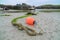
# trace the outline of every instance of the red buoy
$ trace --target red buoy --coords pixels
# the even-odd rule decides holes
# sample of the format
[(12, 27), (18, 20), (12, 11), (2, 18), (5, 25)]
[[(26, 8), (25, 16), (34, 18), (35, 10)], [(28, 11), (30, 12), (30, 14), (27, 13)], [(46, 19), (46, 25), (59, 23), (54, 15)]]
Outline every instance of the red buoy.
[(35, 19), (31, 17), (27, 17), (29, 18), (26, 18), (26, 23), (29, 25), (34, 25), (34, 23)]

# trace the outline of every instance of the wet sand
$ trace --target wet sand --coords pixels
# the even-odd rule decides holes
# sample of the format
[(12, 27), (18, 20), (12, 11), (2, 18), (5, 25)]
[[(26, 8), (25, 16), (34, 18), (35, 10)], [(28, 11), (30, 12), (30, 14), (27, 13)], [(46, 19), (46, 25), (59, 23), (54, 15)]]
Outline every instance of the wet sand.
[[(8, 16), (1, 16), (0, 19), (0, 40), (59, 40), (60, 38), (60, 13), (53, 12), (51, 13), (46, 13), (42, 12), (40, 13), (35, 16), (30, 16), (34, 18), (35, 18), (35, 19), (42, 29), (43, 29), (44, 33), (43, 35), (32, 36), (26, 35), (28, 34), (24, 31), (19, 30), (14, 26), (11, 24), (11, 20), (14, 18), (25, 15), (25, 13), (17, 13), (19, 14), (15, 13), (11, 14), (13, 13), (9, 13), (11, 16), (6, 17)], [(25, 22), (25, 18), (21, 19), (19, 19), (18, 22), (20, 22), (24, 25), (26, 26)], [(7, 13), (6, 12), (6, 14), (7, 14)]]

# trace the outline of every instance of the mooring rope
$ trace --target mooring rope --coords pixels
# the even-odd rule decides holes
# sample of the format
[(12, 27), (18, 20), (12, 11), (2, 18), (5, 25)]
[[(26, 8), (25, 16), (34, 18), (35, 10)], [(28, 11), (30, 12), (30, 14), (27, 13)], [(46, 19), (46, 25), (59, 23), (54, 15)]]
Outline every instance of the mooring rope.
[[(22, 18), (24, 17), (18, 17), (20, 18), (16, 17), (18, 18), (14, 18), (12, 22), (13, 25), (18, 27), (18, 29), (23, 30), (25, 30), (27, 34), (31, 36), (35, 36), (40, 34), (40, 35), (44, 34), (42, 32), (44, 31), (40, 28), (41, 29), (39, 33), (35, 32), (37, 31), (33, 29), (28, 27), (23, 26), (21, 23), (17, 23), (17, 20)], [(15, 23), (14, 21), (15, 19)], [(27, 18), (27, 15), (26, 16)]]

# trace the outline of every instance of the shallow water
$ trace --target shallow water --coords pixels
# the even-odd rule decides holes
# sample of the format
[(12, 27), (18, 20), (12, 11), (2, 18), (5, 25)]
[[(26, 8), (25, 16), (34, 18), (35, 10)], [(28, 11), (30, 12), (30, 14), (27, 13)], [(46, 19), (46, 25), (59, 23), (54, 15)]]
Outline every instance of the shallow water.
[[(4, 14), (8, 14), (12, 16), (0, 16), (0, 40), (60, 40), (59, 36), (60, 38), (60, 30), (59, 32), (60, 28), (60, 12), (51, 12), (47, 13), (43, 12), (37, 12), (40, 13), (35, 16), (30, 16), (34, 18), (35, 18), (40, 25), (42, 29), (43, 29), (45, 33), (43, 35), (37, 36), (39, 35), (35, 36), (29, 36), (24, 32), (26, 31), (21, 31), (16, 28), (17, 27), (12, 26), (11, 21), (12, 19), (17, 17), (22, 16), (26, 14), (26, 12), (21, 12), (23, 13), (2, 13)], [(19, 20), (22, 24), (24, 21), (24, 19)], [(0, 14), (2, 14), (1, 11)]]

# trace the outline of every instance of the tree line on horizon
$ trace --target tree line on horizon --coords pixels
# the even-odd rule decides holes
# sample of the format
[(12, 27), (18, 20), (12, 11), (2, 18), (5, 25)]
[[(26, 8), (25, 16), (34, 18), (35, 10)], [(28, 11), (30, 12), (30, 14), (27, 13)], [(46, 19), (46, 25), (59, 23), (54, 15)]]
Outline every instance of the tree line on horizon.
[[(8, 5), (0, 4), (0, 7), (3, 8), (5, 7), (9, 9), (20, 10), (30, 10), (28, 9), (32, 7), (32, 6), (25, 3), (22, 3), (22, 4), (10, 5)], [(49, 4), (47, 5), (41, 5), (36, 7), (35, 5), (35, 9), (60, 9), (60, 5), (53, 5)]]
[(35, 7), (38, 9), (60, 9), (60, 5), (56, 5), (46, 4), (48, 5), (43, 5)]
[(27, 9), (32, 7), (31, 6), (27, 4), (23, 3), (22, 4), (10, 5), (6, 5), (0, 4), (0, 5), (1, 8), (5, 8), (17, 10), (29, 10)]

